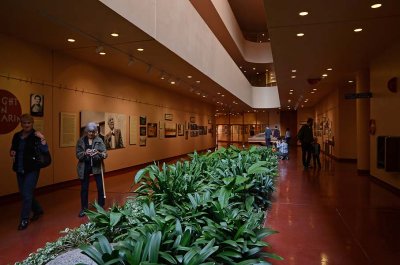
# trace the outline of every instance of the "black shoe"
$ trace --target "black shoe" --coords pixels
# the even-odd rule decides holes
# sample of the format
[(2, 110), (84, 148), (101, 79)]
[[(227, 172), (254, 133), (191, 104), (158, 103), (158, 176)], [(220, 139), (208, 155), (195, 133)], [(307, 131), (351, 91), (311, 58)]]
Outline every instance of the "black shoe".
[(31, 221), (35, 221), (39, 219), (44, 213), (43, 211), (39, 211), (41, 212), (34, 213), (30, 220)]
[(78, 217), (82, 218), (83, 217), (86, 215), (85, 212), (85, 210), (81, 210), (78, 215)]
[(27, 228), (29, 223), (29, 221), (27, 220), (22, 220), (19, 225), (18, 228), (18, 230), (23, 230)]

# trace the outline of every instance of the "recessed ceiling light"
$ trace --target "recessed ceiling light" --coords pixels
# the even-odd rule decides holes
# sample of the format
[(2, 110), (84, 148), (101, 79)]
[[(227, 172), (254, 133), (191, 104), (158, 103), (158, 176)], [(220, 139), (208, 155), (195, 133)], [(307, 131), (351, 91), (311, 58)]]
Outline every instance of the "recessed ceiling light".
[(255, 66), (254, 68), (253, 66), (253, 70), (256, 70)]
[(324, 77), (325, 77), (329, 76), (326, 74), (321, 75)]
[(296, 69), (292, 69), (292, 70), (290, 71), (294, 73), (298, 71)]
[(371, 8), (375, 9), (378, 8), (379, 8), (383, 5), (379, 3), (371, 5)]
[(205, 95), (201, 96), (204, 98), (207, 96)]
[(144, 50), (145, 49), (141, 48), (136, 49), (141, 52), (144, 51)]
[(293, 79), (297, 77), (294, 75), (291, 76), (292, 80)]
[(325, 69), (328, 71), (332, 71), (334, 69), (330, 68)]
[(75, 42), (75, 39), (69, 38), (68, 37), (67, 41), (72, 43)]
[(189, 79), (193, 77), (190, 75), (188, 75), (187, 78), (189, 78)]
[(226, 95), (223, 94), (220, 96), (224, 97)]
[(106, 52), (102, 51), (98, 53), (103, 56), (104, 55), (106, 55)]
[(242, 66), (239, 66), (240, 69), (242, 69)]
[(242, 71), (245, 73), (246, 73), (246, 70)]
[(293, 92), (295, 90), (291, 89), (290, 88), (290, 92)]
[(316, 92), (314, 91), (309, 92), (312, 94), (313, 94)]
[(171, 81), (170, 84), (174, 85), (175, 83), (175, 81)]
[(289, 92), (290, 95), (294, 94), (292, 93), (294, 92)]
[(112, 37), (118, 37), (119, 35), (120, 34), (114, 32), (110, 34)]
[(313, 88), (313, 91), (317, 91), (317, 89), (315, 88)]
[(303, 11), (298, 14), (301, 16), (305, 16), (309, 14), (307, 11)]
[(200, 80), (197, 80), (196, 83), (200, 83)]
[(218, 92), (216, 93), (219, 95), (222, 93)]
[(291, 101), (291, 99), (288, 99), (289, 104)]
[(355, 30), (354, 28), (354, 32), (360, 32), (364, 29), (360, 28), (356, 28)]
[(354, 81), (353, 80), (349, 80), (348, 83), (353, 83)]
[(297, 33), (297, 36), (300, 37), (304, 36), (306, 34), (302, 33)]

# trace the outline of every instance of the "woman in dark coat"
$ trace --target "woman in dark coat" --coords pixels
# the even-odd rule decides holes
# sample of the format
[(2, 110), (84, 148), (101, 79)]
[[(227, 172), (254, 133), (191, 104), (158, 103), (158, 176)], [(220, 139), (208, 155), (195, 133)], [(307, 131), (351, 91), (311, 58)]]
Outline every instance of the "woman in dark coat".
[[(45, 138), (43, 134), (33, 129), (34, 120), (32, 116), (28, 114), (23, 114), (20, 119), (22, 130), (14, 134), (12, 141), (12, 145), (10, 149), (10, 155), (13, 161), (13, 169), (16, 173), (17, 177), (19, 191), (22, 198), (22, 206), (19, 227), (18, 225), (18, 230), (23, 230), (27, 228), (30, 220), (33, 221), (38, 219), (43, 214), (43, 210), (38, 202), (34, 197), (34, 192), (39, 177), (40, 169), (36, 161), (37, 155), (37, 151), (44, 152), (48, 152), (48, 146)], [(30, 218), (31, 211), (33, 212), (33, 216)]]
[(104, 189), (102, 175), (102, 162), (107, 156), (106, 147), (102, 139), (97, 134), (97, 123), (89, 122), (85, 129), (85, 135), (78, 140), (76, 147), (76, 156), (78, 160), (77, 169), (78, 177), (81, 181), (81, 209), (78, 216), (81, 217), (85, 216), (85, 211), (88, 207), (88, 200), (89, 178), (93, 176), (96, 182), (98, 193), (98, 204), (103, 207), (105, 203)]

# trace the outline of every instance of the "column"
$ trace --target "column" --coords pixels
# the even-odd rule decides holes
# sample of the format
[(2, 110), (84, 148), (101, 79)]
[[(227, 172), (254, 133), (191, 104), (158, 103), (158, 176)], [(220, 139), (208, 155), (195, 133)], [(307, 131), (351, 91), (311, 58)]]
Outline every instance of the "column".
[[(368, 128), (369, 130), (370, 110), (370, 99), (356, 99), (356, 110), (357, 138), (357, 170), (359, 174), (369, 174), (370, 168), (370, 138)], [(356, 93), (366, 92), (370, 92), (370, 88), (369, 69), (358, 71), (356, 78)]]

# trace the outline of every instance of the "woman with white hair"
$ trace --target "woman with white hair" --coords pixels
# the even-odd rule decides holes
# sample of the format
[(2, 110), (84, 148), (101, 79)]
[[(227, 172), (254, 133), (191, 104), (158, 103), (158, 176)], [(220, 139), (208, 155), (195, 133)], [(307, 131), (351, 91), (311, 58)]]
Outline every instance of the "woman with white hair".
[(85, 216), (85, 211), (88, 207), (88, 193), (90, 177), (94, 177), (96, 182), (98, 193), (98, 204), (103, 207), (105, 202), (104, 190), (102, 176), (102, 162), (107, 156), (105, 144), (101, 138), (97, 135), (98, 129), (96, 123), (90, 121), (85, 128), (85, 135), (78, 140), (76, 147), (76, 156), (79, 161), (77, 167), (78, 177), (81, 181), (81, 209), (78, 216), (81, 217)]

